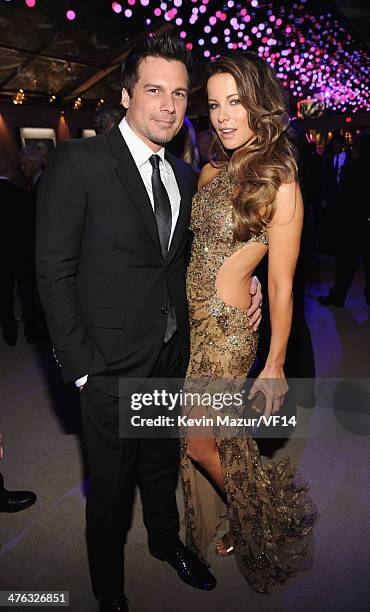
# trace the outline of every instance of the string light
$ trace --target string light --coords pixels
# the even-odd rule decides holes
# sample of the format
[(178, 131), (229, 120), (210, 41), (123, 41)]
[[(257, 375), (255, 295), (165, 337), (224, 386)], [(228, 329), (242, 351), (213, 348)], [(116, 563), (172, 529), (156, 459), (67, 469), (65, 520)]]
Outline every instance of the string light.
[[(112, 11), (127, 19), (136, 19), (146, 27), (149, 36), (154, 35), (149, 29), (153, 29), (153, 23), (172, 22), (176, 32), (198, 60), (206, 58), (212, 60), (227, 49), (233, 50), (251, 50), (266, 60), (278, 76), (281, 83), (288, 91), (292, 99), (304, 109), (306, 100), (316, 101), (318, 110), (324, 105), (325, 111), (352, 113), (370, 111), (370, 87), (368, 76), (370, 69), (370, 55), (362, 46), (358, 46), (344, 23), (325, 5), (319, 14), (310, 11), (310, 0), (295, 0), (291, 3), (270, 2), (225, 0), (217, 10), (214, 3), (209, 0), (128, 0), (124, 2), (111, 2)], [(76, 12), (70, 9), (65, 13), (68, 20), (73, 21), (76, 17)], [(33, 9), (36, 5), (36, 0), (25, 0), (26, 6)], [(72, 67), (66, 61), (65, 68), (69, 73)]]
[(13, 98), (13, 104), (18, 105), (22, 105), (25, 99), (24, 89), (19, 89), (18, 91)]
[(122, 5), (118, 2), (113, 2), (112, 5), (112, 10), (117, 14), (121, 13), (122, 11)]
[[(370, 110), (370, 87), (366, 76), (370, 69), (370, 56), (366, 51), (356, 45), (345, 26), (326, 8), (318, 15), (309, 12), (309, 0), (296, 1), (287, 8), (284, 3), (272, 2), (268, 4), (253, 0), (248, 3), (240, 3), (235, 0), (225, 0), (221, 9), (214, 11), (214, 5), (208, 0), (193, 0), (187, 3), (180, 0), (126, 0), (131, 9), (126, 9), (125, 17), (141, 18), (140, 8), (150, 6), (155, 17), (175, 24), (179, 35), (196, 58), (212, 58), (224, 52), (225, 48), (232, 50), (252, 50), (267, 61), (277, 74), (283, 86), (287, 88), (292, 98), (298, 102), (310, 98), (318, 101), (325, 95), (325, 111), (356, 112)], [(145, 15), (144, 22), (147, 26), (151, 25), (151, 20)], [(199, 27), (195, 33), (191, 26), (197, 23)], [(214, 49), (211, 56), (210, 48)]]
[(80, 97), (78, 97), (74, 102), (74, 110), (78, 110), (80, 109), (82, 105), (82, 101)]

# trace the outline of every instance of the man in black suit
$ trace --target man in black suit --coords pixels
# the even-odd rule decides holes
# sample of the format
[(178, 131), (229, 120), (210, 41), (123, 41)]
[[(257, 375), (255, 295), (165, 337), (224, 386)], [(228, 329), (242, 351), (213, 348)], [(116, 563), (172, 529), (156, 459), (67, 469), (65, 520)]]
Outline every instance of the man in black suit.
[(339, 184), (343, 171), (350, 160), (350, 155), (345, 149), (345, 138), (339, 134), (335, 134), (332, 140), (330, 153), (324, 156), (322, 165), (321, 186), (321, 211), (319, 241), (319, 251), (324, 254), (335, 254), (337, 245), (334, 237), (336, 229), (338, 209)]
[(34, 225), (32, 203), (27, 192), (16, 185), (12, 182), (13, 174), (11, 166), (6, 158), (0, 158), (0, 190), (1, 212), (2, 218), (0, 228), (0, 280), (1, 284), (0, 299), (0, 316), (4, 340), (9, 346), (15, 346), (18, 334), (14, 308), (15, 289), (18, 288), (25, 324), (24, 330), (27, 340), (31, 340), (30, 336), (36, 326), (37, 318), (37, 311), (34, 280)]
[[(364, 258), (365, 286), (364, 292), (366, 301), (370, 307), (370, 201), (367, 195), (368, 181), (368, 170), (370, 166), (370, 134), (363, 133), (354, 138), (354, 149), (356, 157), (343, 167), (339, 188), (336, 230), (337, 245), (335, 275), (335, 283), (326, 296), (319, 296), (318, 300), (323, 305), (330, 306), (343, 307), (352, 283), (356, 269), (358, 256), (362, 254)], [(350, 219), (354, 219), (356, 229), (352, 231)]]
[(182, 378), (185, 373), (189, 355), (189, 327), (185, 285), (186, 254), (188, 249), (191, 199), (196, 187), (196, 174), (188, 165), (165, 151), (164, 146), (181, 129), (187, 105), (190, 57), (183, 43), (166, 34), (146, 39), (130, 52), (124, 65), (122, 103), (127, 110), (125, 118), (117, 128), (91, 139), (66, 142), (58, 146), (41, 183), (38, 210), (37, 258), (39, 287), (56, 356), (63, 368), (65, 380), (75, 382), (81, 389), (83, 441), (91, 476), (87, 505), (87, 540), (93, 588), (103, 610), (127, 609), (123, 595), (123, 544), (129, 521), (132, 493), (137, 481), (140, 488), (151, 555), (171, 563), (183, 581), (207, 591), (217, 585), (214, 577), (179, 540), (179, 521), (175, 495), (178, 465), (178, 441), (174, 439), (123, 439), (118, 436), (119, 378)]

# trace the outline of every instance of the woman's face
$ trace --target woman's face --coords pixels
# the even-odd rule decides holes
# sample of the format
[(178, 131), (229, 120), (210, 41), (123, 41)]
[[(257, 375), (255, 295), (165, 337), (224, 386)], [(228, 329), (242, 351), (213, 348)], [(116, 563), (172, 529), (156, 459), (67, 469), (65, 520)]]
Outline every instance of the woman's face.
[(211, 123), (225, 149), (230, 149), (234, 150), (239, 148), (248, 142), (254, 135), (249, 125), (248, 113), (241, 103), (238, 93), (236, 82), (233, 76), (228, 73), (219, 73), (210, 77), (207, 83), (208, 100)]

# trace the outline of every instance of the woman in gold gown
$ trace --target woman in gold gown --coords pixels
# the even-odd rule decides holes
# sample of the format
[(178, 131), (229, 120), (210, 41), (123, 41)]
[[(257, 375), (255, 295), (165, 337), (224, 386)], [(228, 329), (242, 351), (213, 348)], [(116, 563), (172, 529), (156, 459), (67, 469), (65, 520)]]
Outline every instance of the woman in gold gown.
[[(207, 91), (211, 122), (217, 136), (211, 155), (212, 163), (205, 166), (199, 178), (198, 191), (193, 200), (191, 226), (194, 236), (191, 259), (188, 270), (187, 287), (191, 328), (191, 353), (185, 388), (192, 389), (193, 381), (201, 381), (203, 391), (215, 381), (224, 381), (224, 391), (241, 389), (256, 356), (258, 335), (249, 324), (250, 285), (253, 272), (268, 250), (269, 260), (268, 289), (272, 330), (270, 349), (266, 363), (252, 390), (252, 395), (260, 388), (266, 397), (265, 416), (278, 412), (287, 389), (283, 368), (292, 315), (292, 282), (299, 250), (303, 216), (302, 200), (297, 180), (297, 169), (293, 151), (287, 135), (289, 121), (282, 89), (268, 64), (252, 53), (217, 59), (210, 64)], [(317, 513), (307, 494), (307, 484), (299, 481), (289, 458), (264, 464), (252, 436), (237, 437), (212, 429), (203, 435), (191, 436), (188, 431), (181, 444), (181, 469), (185, 503), (186, 542), (202, 560), (206, 561), (210, 544), (217, 535), (217, 554), (224, 555), (234, 552), (240, 570), (252, 588), (259, 592), (267, 592), (271, 585), (284, 582), (294, 573), (307, 566), (307, 545)], [(195, 405), (190, 415), (200, 416), (206, 409)]]

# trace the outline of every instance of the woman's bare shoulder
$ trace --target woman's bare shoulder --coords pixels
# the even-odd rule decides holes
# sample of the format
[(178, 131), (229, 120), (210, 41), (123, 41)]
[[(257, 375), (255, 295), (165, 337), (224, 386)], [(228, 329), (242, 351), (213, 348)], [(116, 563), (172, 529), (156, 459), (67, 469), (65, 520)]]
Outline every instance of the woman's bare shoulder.
[(203, 187), (207, 184), (220, 172), (220, 168), (217, 168), (211, 165), (211, 163), (207, 163), (202, 169), (198, 178), (198, 189), (199, 189)]
[(276, 194), (276, 201), (275, 199), (276, 206), (274, 220), (285, 223), (292, 219), (296, 214), (300, 214), (303, 208), (303, 204), (301, 192), (298, 182), (294, 180), (289, 182), (282, 182)]
[(291, 180), (293, 181), (283, 181), (280, 185), (277, 191), (277, 199), (280, 200), (288, 199), (296, 196), (296, 191), (299, 186), (298, 182), (295, 180)]

